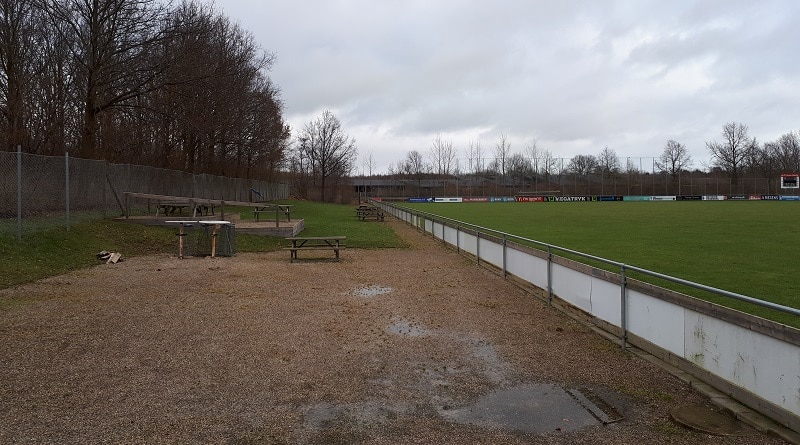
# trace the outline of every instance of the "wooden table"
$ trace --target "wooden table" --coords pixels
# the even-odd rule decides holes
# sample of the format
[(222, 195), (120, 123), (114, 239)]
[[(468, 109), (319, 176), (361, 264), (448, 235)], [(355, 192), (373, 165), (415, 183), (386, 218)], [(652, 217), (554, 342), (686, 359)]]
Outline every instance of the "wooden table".
[(290, 251), (290, 261), (292, 262), (297, 259), (297, 252), (301, 250), (334, 250), (336, 260), (340, 259), (339, 251), (345, 248), (342, 241), (346, 240), (346, 236), (318, 236), (316, 237), (287, 237), (286, 240), (291, 242), (291, 246), (283, 249)]
[(374, 218), (377, 222), (377, 220), (384, 221), (384, 214), (383, 210), (375, 206), (364, 204), (360, 204), (356, 209), (356, 214), (359, 219), (363, 221), (367, 220), (369, 218)]
[(199, 212), (201, 216), (210, 214), (214, 216), (214, 204), (202, 203), (180, 200), (174, 201), (160, 201), (157, 206), (155, 217), (158, 217), (160, 211), (166, 216), (175, 216), (176, 211), (180, 215), (182, 215), (182, 209), (190, 207), (192, 210), (192, 218), (196, 218)]
[(274, 210), (275, 218), (275, 223), (277, 228), (279, 225), (279, 216), (282, 211), (287, 217), (287, 221), (291, 220), (290, 214), (292, 205), (274, 204), (265, 204), (261, 206), (255, 206), (253, 211), (254, 213), (255, 219), (258, 223), (259, 219), (259, 215), (262, 213), (272, 213)]
[(178, 214), (182, 214), (182, 210), (190, 205), (188, 201), (163, 201), (159, 202), (156, 208), (156, 212), (155, 217), (158, 217), (160, 210), (166, 216), (172, 216), (177, 212)]

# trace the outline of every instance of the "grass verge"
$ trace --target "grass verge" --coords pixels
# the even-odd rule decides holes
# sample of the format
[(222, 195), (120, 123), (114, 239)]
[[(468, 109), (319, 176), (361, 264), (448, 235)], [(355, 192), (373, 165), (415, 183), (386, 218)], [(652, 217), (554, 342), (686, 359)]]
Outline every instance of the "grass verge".
[[(0, 231), (0, 247), (4, 253), (0, 258), (0, 289), (79, 269), (93, 266), (99, 263), (95, 255), (102, 250), (122, 252), (125, 258), (151, 254), (175, 253), (176, 247), (175, 228), (139, 225), (107, 218), (86, 220), (72, 224), (69, 233), (65, 227), (38, 221), (24, 221), (25, 226), (37, 226), (37, 230), (26, 230), (21, 241), (17, 240), (16, 234), (10, 231)], [(297, 201), (285, 201), (281, 203), (294, 205), (292, 218), (304, 218), (305, 230), (301, 233), (306, 236), (335, 235), (346, 235), (348, 248), (388, 248), (407, 247), (406, 243), (385, 224), (372, 222), (364, 222), (355, 217), (354, 206)], [(237, 252), (274, 251), (288, 244), (283, 238), (252, 235), (236, 234)], [(252, 218), (252, 208), (233, 209), (245, 219)]]

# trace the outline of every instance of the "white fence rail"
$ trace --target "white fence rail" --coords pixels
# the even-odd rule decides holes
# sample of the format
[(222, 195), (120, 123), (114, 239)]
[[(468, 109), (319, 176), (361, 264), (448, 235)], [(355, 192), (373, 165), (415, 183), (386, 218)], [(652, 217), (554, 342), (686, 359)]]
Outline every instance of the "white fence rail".
[[(459, 250), (473, 255), (477, 261), (493, 265), (503, 273), (547, 291), (549, 299), (557, 298), (587, 314), (595, 324), (619, 337), (623, 347), (629, 343), (665, 360), (711, 385), (753, 409), (800, 433), (800, 330), (626, 277), (626, 271), (632, 270), (800, 316), (800, 310), (758, 300), (584, 254), (398, 206), (377, 202), (387, 212)], [(554, 255), (554, 249), (619, 266), (620, 272), (614, 273)]]

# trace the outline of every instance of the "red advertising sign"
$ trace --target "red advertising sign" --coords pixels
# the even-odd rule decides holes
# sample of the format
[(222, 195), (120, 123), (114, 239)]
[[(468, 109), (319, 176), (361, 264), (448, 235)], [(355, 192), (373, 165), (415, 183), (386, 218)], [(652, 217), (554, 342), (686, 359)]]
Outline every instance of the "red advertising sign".
[(518, 202), (544, 202), (544, 197), (542, 196), (515, 196), (515, 200)]

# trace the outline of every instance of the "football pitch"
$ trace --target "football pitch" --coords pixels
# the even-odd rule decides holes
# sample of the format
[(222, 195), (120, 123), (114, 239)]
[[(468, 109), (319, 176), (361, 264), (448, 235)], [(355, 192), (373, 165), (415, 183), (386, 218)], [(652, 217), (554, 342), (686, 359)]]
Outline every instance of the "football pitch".
[[(404, 203), (403, 206), (541, 242), (581, 252), (725, 290), (792, 307), (800, 307), (800, 203), (777, 201), (677, 201), (673, 202), (627, 202), (467, 203)], [(724, 299), (703, 295), (698, 291), (662, 282), (655, 283), (798, 327), (800, 323), (796, 316), (758, 309)], [(613, 269), (601, 264), (592, 265)]]

